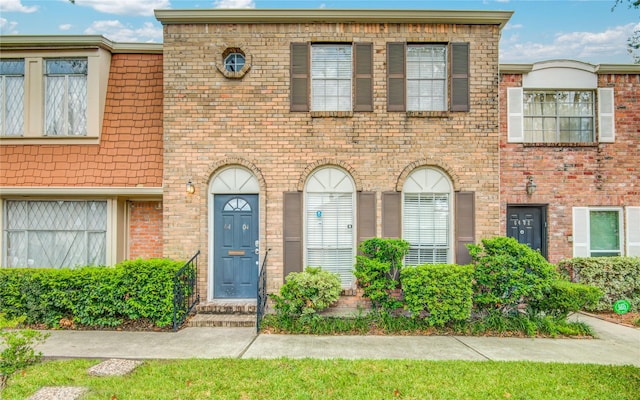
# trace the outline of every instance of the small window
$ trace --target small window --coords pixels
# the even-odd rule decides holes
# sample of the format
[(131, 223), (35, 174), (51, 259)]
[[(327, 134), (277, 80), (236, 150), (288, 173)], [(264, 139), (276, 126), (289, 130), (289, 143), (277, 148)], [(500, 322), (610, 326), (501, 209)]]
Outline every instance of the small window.
[(523, 96), (524, 110), (524, 141), (539, 143), (572, 143), (593, 142), (595, 138), (594, 107), (594, 91), (529, 91), (525, 90)]
[(45, 61), (45, 136), (87, 136), (87, 82), (88, 64), (87, 59), (51, 59)]
[(589, 217), (590, 245), (590, 257), (621, 256), (621, 246), (620, 213), (616, 210), (591, 210)]
[(231, 53), (225, 57), (224, 64), (225, 70), (229, 72), (239, 72), (244, 67), (245, 63), (245, 59), (244, 55), (238, 52), (233, 52), (235, 53)]
[(14, 60), (0, 60), (0, 136), (23, 136), (24, 124), (24, 59), (18, 59)]

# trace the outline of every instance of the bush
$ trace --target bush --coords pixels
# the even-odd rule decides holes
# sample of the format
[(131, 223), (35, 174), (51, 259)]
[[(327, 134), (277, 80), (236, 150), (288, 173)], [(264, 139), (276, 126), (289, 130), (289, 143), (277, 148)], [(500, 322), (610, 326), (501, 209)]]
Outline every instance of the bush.
[(126, 261), (113, 267), (86, 267), (75, 269), (0, 269), (0, 307), (11, 319), (25, 314), (27, 324), (43, 324), (49, 327), (57, 327), (64, 318), (80, 325), (101, 327), (116, 326), (127, 320), (148, 319), (158, 327), (169, 326), (173, 320), (173, 276), (184, 263), (163, 259)]
[(473, 267), (456, 265), (424, 265), (415, 267), (405, 267), (401, 273), (401, 279), (405, 303), (405, 308), (411, 312), (414, 317), (425, 313), (429, 313), (424, 319), (432, 326), (442, 326), (451, 321), (459, 321), (469, 319), (472, 306), (472, 293)]
[(514, 238), (500, 237), (489, 239), (482, 239), (482, 245), (468, 245), (471, 256), (475, 265), (474, 278), (474, 304), (478, 311), (486, 312), (499, 311), (503, 313), (513, 313), (520, 307), (534, 300), (540, 300), (549, 289), (552, 283), (557, 277), (554, 267), (542, 255), (523, 244), (518, 243)]
[(357, 279), (357, 286), (363, 289), (363, 296), (370, 299), (374, 308), (389, 312), (401, 307), (402, 303), (393, 296), (393, 292), (400, 286), (399, 274), (402, 268), (402, 259), (408, 253), (409, 243), (400, 239), (391, 239), (373, 238), (363, 241), (359, 246), (359, 250), (363, 255), (357, 255), (354, 274)]
[(24, 317), (13, 319), (7, 319), (3, 313), (0, 313), (0, 348), (2, 348), (2, 352), (0, 352), (0, 393), (5, 386), (7, 381), (14, 373), (40, 361), (42, 357), (41, 352), (36, 352), (34, 346), (44, 341), (50, 335), (29, 329), (15, 329), (18, 325), (24, 321)]
[(597, 287), (603, 291), (604, 295), (597, 303), (587, 306), (586, 310), (599, 311), (610, 311), (617, 300), (625, 299), (630, 302), (632, 311), (640, 311), (640, 257), (591, 257), (589, 258), (574, 258), (561, 261), (558, 265), (560, 272), (569, 277), (572, 281)]
[(555, 280), (543, 298), (532, 302), (531, 307), (537, 313), (544, 313), (560, 319), (565, 319), (569, 313), (577, 312), (584, 308), (591, 307), (597, 303), (604, 293), (597, 287), (570, 282), (563, 280)]
[(274, 299), (275, 303), (274, 308), (279, 316), (299, 318), (300, 317), (309, 318), (337, 301), (341, 292), (341, 282), (338, 275), (324, 270), (318, 267), (308, 267), (302, 272), (294, 272), (287, 275), (285, 284), (280, 288), (280, 295), (273, 294), (269, 295)]

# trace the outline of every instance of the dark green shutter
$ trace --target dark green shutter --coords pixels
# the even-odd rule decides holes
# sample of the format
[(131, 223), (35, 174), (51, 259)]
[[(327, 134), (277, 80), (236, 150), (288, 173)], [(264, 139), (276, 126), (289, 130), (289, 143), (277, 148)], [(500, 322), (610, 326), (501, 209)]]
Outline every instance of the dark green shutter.
[(402, 209), (401, 204), (402, 196), (401, 192), (384, 192), (382, 195), (382, 237), (387, 238), (401, 238), (402, 234), (401, 217), (401, 211)]
[(452, 62), (451, 71), (452, 75), (451, 84), (451, 111), (470, 111), (469, 76), (469, 43), (451, 43), (451, 58)]
[(285, 192), (283, 195), (283, 230), (284, 270), (284, 277), (293, 272), (301, 272), (303, 269), (303, 250), (302, 246), (303, 224), (303, 214), (302, 210), (303, 204), (303, 192)]
[(387, 43), (387, 111), (405, 111), (406, 107), (405, 90), (406, 90), (405, 75), (405, 67), (406, 49), (404, 43)]
[(455, 192), (455, 247), (456, 263), (462, 265), (468, 264), (472, 261), (466, 245), (475, 243), (475, 192)]
[(309, 45), (306, 43), (291, 43), (291, 54), (290, 75), (291, 79), (290, 90), (290, 111), (309, 111)]
[(358, 244), (365, 240), (376, 236), (376, 192), (357, 192), (357, 240)]
[(355, 45), (355, 102), (354, 111), (373, 111), (373, 45), (370, 43), (359, 43)]

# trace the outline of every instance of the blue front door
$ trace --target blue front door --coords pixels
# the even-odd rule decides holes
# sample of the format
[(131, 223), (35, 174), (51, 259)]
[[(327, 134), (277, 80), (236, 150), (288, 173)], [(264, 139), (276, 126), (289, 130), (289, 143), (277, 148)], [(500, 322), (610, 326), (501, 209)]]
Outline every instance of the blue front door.
[(259, 237), (258, 200), (258, 195), (214, 195), (214, 293), (214, 298), (255, 298), (257, 294)]

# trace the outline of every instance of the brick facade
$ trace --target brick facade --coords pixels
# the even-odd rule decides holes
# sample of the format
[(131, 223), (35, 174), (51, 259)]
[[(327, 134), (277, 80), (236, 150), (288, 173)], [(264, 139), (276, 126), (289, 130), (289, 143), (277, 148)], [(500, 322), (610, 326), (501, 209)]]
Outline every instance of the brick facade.
[[(283, 193), (302, 190), (306, 177), (314, 168), (325, 165), (340, 166), (351, 174), (359, 191), (375, 192), (377, 199), (377, 235), (381, 235), (381, 196), (383, 192), (399, 190), (409, 172), (420, 166), (435, 166), (448, 174), (456, 191), (475, 191), (476, 207), (476, 239), (499, 234), (499, 182), (497, 84), (499, 27), (495, 25), (314, 23), (246, 24), (166, 24), (164, 43), (165, 110), (164, 115), (165, 146), (164, 161), (164, 256), (185, 258), (199, 249), (203, 251), (200, 276), (202, 288), (207, 288), (209, 235), (207, 187), (212, 177), (222, 166), (241, 165), (254, 171), (260, 182), (260, 231), (262, 248), (271, 248), (268, 264), (268, 287), (272, 292), (283, 282)], [(315, 116), (307, 112), (290, 112), (289, 94), (290, 43), (307, 42), (373, 42), (374, 112), (354, 112), (347, 117)], [(447, 112), (421, 117), (386, 110), (386, 43), (393, 42), (468, 42), (470, 46), (470, 112)], [(228, 79), (217, 70), (222, 52), (228, 47), (240, 47), (251, 56), (251, 70), (241, 79)], [(184, 186), (189, 177), (198, 185), (194, 195), (185, 195)]]
[(162, 202), (156, 201), (129, 201), (129, 228), (128, 239), (129, 259), (144, 258), (153, 258), (162, 257), (162, 229), (163, 217)]
[[(501, 74), (500, 87), (500, 199), (501, 219), (500, 234), (506, 235), (506, 208), (508, 204), (534, 204), (547, 206), (548, 260), (553, 263), (573, 256), (572, 208), (592, 206), (640, 206), (640, 73), (598, 74), (598, 88), (614, 88), (615, 122), (615, 142), (584, 145), (528, 145), (520, 143), (507, 143), (507, 87), (522, 87), (522, 74)], [(537, 188), (533, 195), (527, 195), (525, 188), (526, 180), (529, 175), (534, 177)]]

